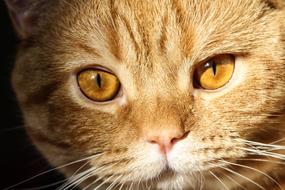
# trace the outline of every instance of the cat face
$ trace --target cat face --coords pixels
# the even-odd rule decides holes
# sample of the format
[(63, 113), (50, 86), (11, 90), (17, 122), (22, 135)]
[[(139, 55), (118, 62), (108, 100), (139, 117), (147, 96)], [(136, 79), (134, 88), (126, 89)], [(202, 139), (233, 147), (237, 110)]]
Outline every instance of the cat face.
[[(29, 20), (22, 21), (21, 35), (25, 40), (20, 48), (13, 76), (13, 84), (23, 112), (27, 131), (37, 147), (54, 167), (77, 160), (60, 170), (68, 176), (77, 176), (73, 181), (84, 187), (103, 186), (103, 182), (117, 187), (142, 188), (148, 186), (154, 189), (198, 188), (204, 175), (204, 188), (219, 189), (226, 187), (233, 188), (243, 184), (254, 189), (258, 187), (245, 178), (262, 180), (261, 187), (266, 176), (251, 169), (240, 167), (241, 159), (252, 158), (252, 154), (259, 154), (259, 158), (264, 155), (251, 148), (253, 142), (269, 143), (281, 139), (285, 134), (283, 130), (284, 123), (283, 118), (285, 84), (284, 51), (284, 27), (281, 21), (284, 17), (282, 3), (257, 0), (229, 1), (190, 1), (186, 0), (172, 1), (71, 1), (46, 2), (31, 4), (28, 10), (37, 15), (36, 25), (31, 26)], [(246, 166), (253, 167), (265, 173), (274, 169), (277, 165), (270, 162), (266, 163), (243, 162)], [(239, 183), (233, 183), (229, 177), (234, 178)], [(282, 173), (275, 169), (277, 175)], [(237, 176), (235, 172), (246, 177)], [(86, 180), (79, 182), (84, 176)]]

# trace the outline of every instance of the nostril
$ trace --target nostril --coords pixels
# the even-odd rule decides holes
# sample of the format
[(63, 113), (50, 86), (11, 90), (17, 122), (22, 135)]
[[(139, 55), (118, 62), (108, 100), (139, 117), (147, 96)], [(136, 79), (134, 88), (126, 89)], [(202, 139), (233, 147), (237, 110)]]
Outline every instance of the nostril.
[(181, 137), (175, 137), (170, 140), (171, 144), (175, 144), (177, 142), (182, 140), (186, 138), (190, 132), (191, 131), (189, 131), (185, 132)]
[(188, 136), (189, 132), (175, 131), (163, 131), (165, 132), (160, 132), (158, 136), (158, 133), (148, 133), (148, 134), (145, 138), (146, 141), (151, 144), (158, 145), (161, 153), (164, 154), (165, 154), (171, 150), (175, 143), (182, 140)]
[(153, 144), (160, 144), (160, 140), (159, 136), (153, 135), (155, 136), (151, 136), (151, 135), (147, 137), (146, 140), (148, 143)]
[(158, 142), (154, 140), (148, 140), (149, 143), (154, 144), (158, 144)]
[(179, 142), (179, 138), (174, 138), (172, 139), (171, 140), (171, 144), (175, 144), (178, 140)]
[(170, 135), (172, 134), (157, 136), (148, 136), (146, 139), (147, 142), (151, 144), (157, 144), (161, 146), (162, 145), (172, 146), (173, 145), (179, 141), (183, 140), (184, 139), (188, 136), (189, 132), (190, 131), (186, 132), (182, 134), (178, 135), (179, 134), (173, 135), (175, 134)]

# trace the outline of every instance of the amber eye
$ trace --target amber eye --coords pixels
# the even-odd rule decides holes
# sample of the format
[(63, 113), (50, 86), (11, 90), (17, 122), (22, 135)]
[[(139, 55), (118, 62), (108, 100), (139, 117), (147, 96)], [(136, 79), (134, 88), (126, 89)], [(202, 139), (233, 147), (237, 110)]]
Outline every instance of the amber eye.
[(95, 69), (90, 69), (80, 72), (77, 78), (79, 87), (85, 96), (94, 101), (99, 102), (109, 101), (115, 98), (119, 91), (120, 87), (120, 83), (117, 77), (109, 72), (101, 70)]
[(195, 84), (204, 89), (209, 90), (214, 90), (222, 87), (229, 82), (233, 74), (235, 65), (235, 60), (233, 56), (231, 55), (219, 55), (206, 62), (206, 63), (202, 64), (196, 68), (194, 75), (194, 84)]

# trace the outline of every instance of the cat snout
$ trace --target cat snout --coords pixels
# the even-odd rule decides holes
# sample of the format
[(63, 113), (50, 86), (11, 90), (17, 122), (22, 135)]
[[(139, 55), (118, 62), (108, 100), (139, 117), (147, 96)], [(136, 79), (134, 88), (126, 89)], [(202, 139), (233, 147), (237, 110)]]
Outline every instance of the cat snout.
[(145, 139), (148, 143), (155, 144), (159, 146), (159, 149), (162, 154), (167, 154), (173, 147), (177, 142), (183, 140), (187, 136), (189, 132), (185, 132), (184, 129), (177, 127), (165, 127), (167, 128), (159, 129), (154, 129), (147, 131), (145, 135)]

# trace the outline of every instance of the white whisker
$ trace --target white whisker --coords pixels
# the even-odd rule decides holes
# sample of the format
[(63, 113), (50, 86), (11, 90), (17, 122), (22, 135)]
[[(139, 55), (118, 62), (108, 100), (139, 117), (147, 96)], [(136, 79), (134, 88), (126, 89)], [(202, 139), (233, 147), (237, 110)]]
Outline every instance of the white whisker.
[(102, 155), (102, 153), (98, 154), (96, 154), (85, 158), (70, 162), (66, 164), (56, 167), (40, 173), (34, 176), (20, 182), (8, 187), (2, 190), (10, 190), (10, 189), (25, 183), (30, 181), (36, 178), (44, 175), (62, 168), (70, 166), (75, 164), (78, 163), (88, 160), (93, 159)]
[(122, 178), (122, 175), (119, 175), (118, 177), (114, 179), (114, 180), (109, 186), (106, 190), (110, 190), (116, 185), (120, 178)]
[(267, 190), (265, 188), (249, 178), (242, 175), (228, 168), (221, 166), (218, 167), (221, 168), (231, 173), (235, 174), (240, 177), (247, 180), (252, 183), (256, 185), (258, 187), (263, 190)]
[(265, 176), (273, 182), (281, 189), (282, 189), (279, 183), (273, 178), (267, 174), (255, 168), (244, 165), (239, 164), (235, 163), (227, 162), (229, 161), (219, 161), (221, 162), (232, 165), (248, 169), (255, 171)]
[[(89, 185), (82, 189), (82, 190), (86, 190), (87, 189), (101, 180), (105, 177), (104, 175), (100, 177), (99, 177), (95, 180), (89, 184)], [(108, 167), (101, 167), (97, 170), (94, 171), (94, 173), (96, 172), (99, 173), (97, 172), (102, 172), (106, 171), (112, 167), (114, 165), (112, 165)], [(93, 173), (92, 175), (94, 175)]]
[(285, 136), (284, 138), (282, 138), (276, 141), (269, 143), (271, 144), (275, 144), (281, 142), (285, 140)]
[(236, 160), (245, 161), (251, 161), (264, 162), (275, 163), (276, 164), (285, 165), (285, 163), (283, 162), (276, 161), (267, 159), (255, 159), (247, 158), (249, 159), (245, 158), (241, 158), (243, 159), (238, 159)]
[(138, 181), (138, 186), (139, 188), (141, 183), (142, 177), (142, 176), (141, 176)]
[(245, 143), (245, 144), (254, 146), (256, 148), (260, 150), (261, 148), (261, 150), (265, 149), (268, 150), (269, 148), (273, 148), (279, 150), (285, 150), (285, 146), (281, 145), (276, 145), (276, 143), (275, 142), (268, 144), (263, 143), (259, 142), (246, 140), (242, 139), (237, 140)]
[[(106, 183), (110, 178), (114, 176), (115, 175), (111, 175), (108, 179), (104, 180), (102, 179), (107, 175), (102, 175), (102, 176), (97, 178), (97, 179), (92, 182), (82, 190), (85, 190), (89, 188), (89, 187), (95, 184), (101, 180), (103, 180), (101, 184), (97, 187), (96, 188), (96, 189), (100, 187)], [(94, 172), (95, 174), (95, 172), (98, 173), (100, 172), (101, 173), (104, 171), (106, 171), (110, 169), (116, 165), (120, 163), (121, 162), (118, 162), (114, 163), (110, 165), (106, 166), (108, 167), (104, 166), (100, 167), (99, 169)], [(93, 173), (92, 175), (94, 175)]]
[[(77, 186), (89, 178), (94, 176), (96, 172), (97, 173), (102, 172), (107, 170), (114, 165), (110, 165), (112, 166), (106, 167), (102, 166), (98, 168), (94, 168), (94, 167), (87, 170), (76, 175), (66, 184), (65, 183), (64, 189), (68, 189), (68, 188), (73, 186)], [(88, 188), (95, 183), (104, 177), (103, 175), (102, 177), (97, 179), (86, 187), (83, 189), (87, 189)]]
[(81, 183), (85, 176), (89, 176), (87, 175), (90, 174), (94, 169), (95, 168), (91, 168), (87, 170), (71, 177), (72, 178), (69, 178), (67, 182), (62, 185), (62, 186), (57, 189), (58, 190), (62, 190), (67, 189), (71, 187), (75, 186)]
[(230, 190), (228, 186), (218, 177), (212, 172), (210, 171), (208, 172), (217, 180), (222, 184), (225, 189)]
[(132, 189), (134, 182), (132, 182), (128, 189), (128, 190), (132, 190)]
[(202, 190), (204, 186), (204, 181), (205, 181), (203, 173), (201, 171), (199, 172), (200, 174), (200, 178), (199, 189)]
[(72, 175), (71, 177), (76, 176), (74, 175), (79, 174), (77, 173), (90, 163), (90, 159), (89, 161), (83, 164), (82, 165), (82, 166), (77, 169)]
[(67, 179), (63, 179), (65, 180), (62, 180), (49, 184), (37, 187), (25, 189), (20, 189), (23, 190), (37, 190), (46, 189), (46, 188), (55, 186), (60, 184), (66, 181), (67, 181)]
[(255, 150), (247, 148), (239, 148), (239, 149), (247, 151), (253, 154), (254, 155), (267, 156), (278, 159), (283, 160), (285, 160), (285, 155), (280, 154), (271, 152), (263, 151)]
[(102, 182), (101, 184), (97, 186), (94, 190), (98, 190), (98, 189), (109, 181), (113, 176), (112, 174), (110, 177), (103, 181)]
[(223, 172), (221, 172), (224, 176), (233, 182), (240, 187), (245, 190), (248, 190), (244, 187), (230, 176), (226, 174)]
[(118, 190), (122, 190), (122, 189), (125, 184), (125, 182), (121, 184)]

